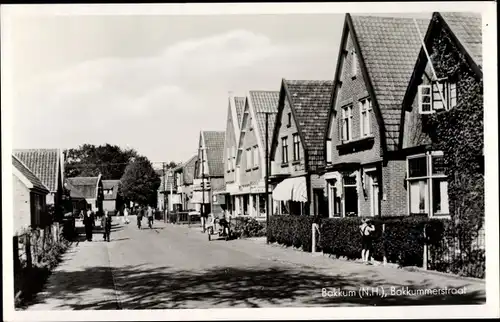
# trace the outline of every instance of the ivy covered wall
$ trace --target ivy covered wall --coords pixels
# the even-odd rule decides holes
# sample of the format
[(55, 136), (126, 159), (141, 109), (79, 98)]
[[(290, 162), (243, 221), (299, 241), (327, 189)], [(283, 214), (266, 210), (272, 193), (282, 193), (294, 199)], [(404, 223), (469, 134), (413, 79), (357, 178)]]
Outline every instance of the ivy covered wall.
[(477, 235), (484, 223), (484, 157), (483, 153), (484, 141), (483, 112), (483, 80), (470, 67), (464, 55), (455, 44), (446, 29), (440, 28), (439, 32), (433, 39), (431, 57), (438, 77), (448, 77), (451, 82), (457, 81), (458, 98), (456, 107), (448, 111), (427, 115), (422, 119), (424, 130), (432, 140), (433, 148), (444, 152), (446, 169), (449, 186), (448, 191), (452, 221), (466, 248)]

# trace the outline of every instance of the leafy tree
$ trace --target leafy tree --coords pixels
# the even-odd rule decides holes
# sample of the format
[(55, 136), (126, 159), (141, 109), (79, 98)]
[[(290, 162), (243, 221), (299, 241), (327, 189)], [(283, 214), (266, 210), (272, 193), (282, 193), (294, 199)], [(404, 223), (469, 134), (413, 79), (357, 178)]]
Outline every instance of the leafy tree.
[(100, 172), (105, 180), (121, 179), (127, 165), (138, 156), (137, 152), (132, 149), (123, 150), (119, 146), (107, 144), (100, 146), (96, 146), (89, 144), (84, 144), (75, 149), (70, 149), (65, 151), (65, 174), (67, 177), (86, 176), (97, 176)]
[(121, 180), (120, 191), (124, 198), (142, 205), (149, 205), (156, 206), (157, 190), (160, 185), (160, 179), (158, 175), (155, 171), (150, 161), (145, 156), (137, 156), (126, 168)]

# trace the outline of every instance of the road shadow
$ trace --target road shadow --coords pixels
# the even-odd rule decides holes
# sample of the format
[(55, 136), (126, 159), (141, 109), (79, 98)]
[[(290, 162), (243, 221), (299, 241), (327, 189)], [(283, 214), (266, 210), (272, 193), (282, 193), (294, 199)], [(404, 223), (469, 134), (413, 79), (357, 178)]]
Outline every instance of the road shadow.
[[(461, 295), (397, 295), (382, 297), (373, 291), (379, 285), (388, 285), (385, 280), (370, 278), (365, 275), (354, 273), (343, 276), (328, 275), (300, 267), (284, 268), (280, 266), (266, 268), (256, 267), (218, 267), (206, 270), (178, 270), (172, 267), (152, 267), (145, 265), (114, 268), (111, 275), (109, 267), (96, 267), (75, 271), (58, 271), (58, 279), (72, 283), (53, 285), (45, 290), (48, 298), (55, 298), (65, 300), (73, 310), (89, 309), (96, 310), (110, 309), (114, 304), (104, 299), (93, 303), (83, 303), (77, 299), (94, 288), (103, 288), (113, 293), (115, 284), (121, 301), (120, 309), (174, 309), (224, 307), (286, 307), (309, 306), (329, 307), (338, 306), (375, 306), (481, 304), (485, 303), (485, 295), (483, 291), (469, 291)], [(417, 284), (410, 281), (403, 285), (389, 285), (396, 288), (407, 288), (412, 291), (430, 288), (430, 280)], [(370, 288), (372, 293), (359, 297), (359, 287)], [(87, 280), (89, 276), (100, 276), (108, 280), (104, 282), (93, 278), (88, 282), (74, 282)], [(331, 293), (323, 293), (324, 288)]]

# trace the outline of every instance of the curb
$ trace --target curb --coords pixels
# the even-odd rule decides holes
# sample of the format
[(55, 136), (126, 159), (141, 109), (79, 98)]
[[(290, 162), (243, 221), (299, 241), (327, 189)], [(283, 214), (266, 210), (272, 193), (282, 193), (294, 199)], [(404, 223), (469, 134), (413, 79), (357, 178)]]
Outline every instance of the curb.
[[(476, 278), (472, 277), (468, 277), (457, 275), (452, 273), (442, 272), (431, 270), (426, 270), (422, 268), (413, 266), (409, 267), (401, 267), (397, 264), (393, 263), (386, 263), (385, 265), (379, 261), (372, 261), (378, 264), (372, 266), (379, 267), (383, 267), (397, 269), (401, 269), (410, 272), (414, 272), (426, 274), (446, 277), (466, 281), (477, 282), (485, 285), (485, 279)], [(305, 252), (299, 249), (292, 247), (287, 247), (283, 245), (275, 243), (265, 244), (273, 247), (290, 249), (299, 252), (311, 255), (313, 257), (317, 257), (324, 256), (330, 259), (332, 255), (321, 252), (311, 253), (313, 252)], [(364, 264), (354, 261), (341, 258), (333, 258), (333, 260), (338, 260), (355, 264), (362, 265)], [(248, 239), (254, 241), (256, 240)]]

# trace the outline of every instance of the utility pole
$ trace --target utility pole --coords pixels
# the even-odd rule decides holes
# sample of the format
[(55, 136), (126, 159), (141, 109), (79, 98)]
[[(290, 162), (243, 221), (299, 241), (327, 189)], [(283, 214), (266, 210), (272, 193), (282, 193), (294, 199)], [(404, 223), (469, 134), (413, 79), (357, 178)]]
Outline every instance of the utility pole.
[[(269, 146), (269, 141), (268, 136), (269, 138), (268, 121), (268, 115), (269, 115), (266, 111), (265, 115), (266, 129), (265, 141), (266, 139), (266, 152), (265, 159), (266, 165), (265, 170), (266, 168), (265, 177), (265, 185), (266, 207), (266, 230), (270, 229), (269, 228), (269, 217), (270, 207), (269, 202), (270, 204), (269, 195), (269, 153), (269, 149), (268, 144)], [(269, 243), (269, 238), (267, 233), (266, 236), (266, 243)]]
[(167, 212), (166, 205), (166, 162), (164, 162), (162, 163), (163, 171), (163, 192), (164, 196), (163, 201), (163, 211), (164, 223), (166, 223)]

